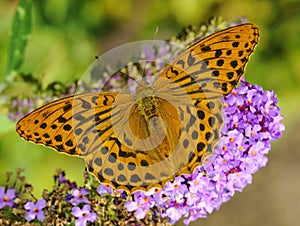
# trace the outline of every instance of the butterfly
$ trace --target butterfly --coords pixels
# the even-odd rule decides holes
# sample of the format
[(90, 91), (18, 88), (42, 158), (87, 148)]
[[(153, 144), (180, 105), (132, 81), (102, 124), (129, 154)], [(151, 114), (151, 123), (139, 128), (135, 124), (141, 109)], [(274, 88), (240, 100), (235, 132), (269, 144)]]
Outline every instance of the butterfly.
[(229, 28), (212, 34), (197, 42), (185, 50), (171, 63), (163, 69), (151, 85), (141, 81), (136, 88), (136, 94), (130, 94), (119, 92), (105, 92), (80, 94), (63, 98), (45, 105), (35, 110), (18, 121), (16, 125), (16, 130), (19, 135), (26, 140), (45, 145), (65, 154), (78, 156), (85, 159), (87, 169), (101, 182), (126, 191), (130, 193), (140, 190), (148, 190), (153, 187), (160, 188), (177, 176), (184, 174), (191, 174), (213, 150), (214, 146), (219, 139), (221, 126), (223, 122), (221, 98), (229, 94), (238, 83), (245, 70), (245, 66), (254, 50), (259, 38), (259, 31), (255, 25), (248, 23)]

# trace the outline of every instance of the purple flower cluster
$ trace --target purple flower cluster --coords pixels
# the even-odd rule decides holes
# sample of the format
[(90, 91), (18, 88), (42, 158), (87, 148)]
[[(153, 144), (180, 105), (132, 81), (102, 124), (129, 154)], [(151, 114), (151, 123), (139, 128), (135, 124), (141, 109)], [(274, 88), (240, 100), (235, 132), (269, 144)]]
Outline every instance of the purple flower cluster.
[[(79, 188), (73, 188), (71, 194), (67, 194), (67, 202), (72, 204), (73, 205), (72, 210), (72, 215), (76, 217), (75, 224), (77, 226), (84, 226), (89, 222), (95, 222), (97, 219), (97, 214), (93, 212), (91, 212), (91, 206), (90, 206), (88, 198), (85, 196), (88, 194), (88, 190), (85, 188), (77, 189)], [(80, 204), (84, 204), (84, 205), (81, 209), (79, 206)]]
[(140, 219), (144, 218), (145, 214), (151, 207), (156, 206), (162, 216), (170, 218), (170, 223), (174, 223), (183, 217), (185, 225), (199, 218), (205, 218), (207, 214), (219, 209), (222, 203), (228, 201), (233, 194), (237, 191), (241, 192), (243, 188), (252, 182), (252, 175), (260, 168), (266, 166), (268, 158), (264, 155), (269, 152), (271, 146), (270, 142), (281, 137), (284, 126), (280, 121), (284, 118), (280, 113), (280, 109), (276, 106), (277, 102), (276, 95), (271, 91), (265, 91), (259, 86), (250, 84), (242, 80), (240, 86), (232, 91), (232, 93), (223, 99), (224, 109), (223, 107), (224, 124), (221, 130), (221, 137), (219, 143), (216, 145), (214, 154), (208, 157), (203, 165), (195, 170), (194, 174), (179, 176), (172, 182), (167, 183), (165, 187), (160, 190), (154, 189), (147, 192), (136, 192), (133, 197), (133, 201), (128, 201), (126, 205), (128, 211), (135, 211), (136, 218)]
[[(68, 205), (71, 209), (72, 216), (75, 217), (75, 226), (84, 226), (88, 224), (88, 222), (92, 223), (97, 220), (97, 214), (91, 211), (90, 201), (87, 197), (88, 193), (88, 189), (84, 188), (79, 189), (76, 185), (65, 178), (64, 172), (60, 172), (56, 177), (59, 184), (63, 186), (68, 184), (68, 187), (72, 189), (70, 194), (66, 192), (65, 196), (65, 200)], [(26, 221), (31, 222), (35, 220), (42, 222), (46, 220), (45, 211), (47, 212), (49, 219), (49, 210), (44, 210), (49, 207), (45, 199), (42, 198), (35, 201), (35, 202), (25, 199), (23, 203), (21, 208), (26, 210), (24, 218), (25, 217)], [(4, 207), (17, 208), (19, 207), (15, 203), (15, 198), (21, 199), (20, 194), (16, 194), (16, 188), (10, 188), (0, 187), (0, 210), (4, 209)], [(111, 191), (111, 188), (104, 185), (100, 185), (97, 190), (99, 193), (104, 194), (104, 191)]]
[[(45, 218), (43, 210), (46, 206), (46, 202), (44, 199), (40, 199), (35, 203), (28, 201), (24, 206), (25, 210), (27, 210), (25, 217), (25, 218), (27, 221), (31, 221), (35, 219), (36, 217), (39, 221), (43, 221), (44, 217)], [(4, 187), (0, 187), (0, 209), (3, 209), (5, 206), (12, 207), (14, 206), (14, 201), (17, 196), (16, 194), (16, 190), (14, 188), (10, 188), (6, 190)]]
[[(18, 97), (12, 99), (9, 108), (7, 116), (11, 121), (15, 122), (17, 121), (25, 115), (26, 115), (37, 108), (56, 99), (72, 95), (75, 91), (77, 89), (73, 88), (76, 86), (75, 83), (67, 83), (64, 89), (60, 91), (58, 91), (53, 88), (52, 92), (49, 94), (45, 91), (41, 95), (40, 93), (35, 96), (30, 98), (26, 97), (22, 98)], [(46, 89), (50, 89), (49, 87)]]
[(14, 122), (16, 121), (36, 108), (37, 104), (37, 101), (32, 99), (15, 99), (11, 101), (11, 105), (10, 108), (13, 109), (18, 109), (14, 111), (13, 110), (9, 111), (8, 116), (9, 119)]

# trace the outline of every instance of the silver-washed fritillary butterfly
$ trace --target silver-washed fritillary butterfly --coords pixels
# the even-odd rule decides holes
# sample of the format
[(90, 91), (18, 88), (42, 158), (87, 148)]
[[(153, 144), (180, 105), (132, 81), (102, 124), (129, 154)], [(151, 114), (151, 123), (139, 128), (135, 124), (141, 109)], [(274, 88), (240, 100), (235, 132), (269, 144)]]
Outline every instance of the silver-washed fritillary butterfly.
[(24, 139), (51, 147), (58, 151), (84, 158), (88, 169), (102, 183), (109, 184), (114, 187), (132, 193), (138, 190), (147, 190), (153, 187), (160, 188), (176, 176), (191, 173), (199, 166), (207, 153), (211, 153), (215, 144), (219, 138), (220, 128), (222, 124), (221, 98), (229, 93), (238, 83), (245, 70), (245, 66), (258, 41), (259, 35), (258, 28), (252, 24), (243, 24), (217, 32), (201, 40), (188, 48), (163, 70), (152, 85), (140, 83), (137, 88), (135, 95), (113, 92), (89, 93), (67, 97), (45, 105), (22, 118), (16, 125), (16, 131)]

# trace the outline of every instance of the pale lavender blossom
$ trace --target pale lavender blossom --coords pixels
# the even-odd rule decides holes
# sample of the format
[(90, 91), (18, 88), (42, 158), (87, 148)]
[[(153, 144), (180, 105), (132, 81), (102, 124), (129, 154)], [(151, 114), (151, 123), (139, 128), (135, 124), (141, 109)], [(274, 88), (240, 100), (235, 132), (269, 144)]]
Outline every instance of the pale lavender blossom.
[(154, 203), (153, 198), (152, 196), (147, 194), (147, 192), (143, 192), (139, 191), (134, 193), (134, 200), (136, 201), (129, 201), (125, 204), (128, 211), (136, 211), (134, 215), (138, 218), (136, 219), (143, 219), (150, 208), (153, 207)]
[(87, 204), (88, 205), (84, 205), (82, 209), (80, 207), (76, 207), (78, 206), (72, 208), (72, 215), (76, 217), (75, 224), (77, 226), (86, 226), (88, 222), (94, 223), (97, 219), (97, 217), (96, 213), (92, 212), (91, 211), (91, 206)]
[(109, 196), (112, 192), (112, 187), (110, 185), (106, 184), (101, 184), (97, 187), (97, 191), (101, 196), (105, 194), (109, 194)]
[(4, 208), (6, 206), (13, 207), (14, 203), (14, 199), (16, 198), (16, 192), (14, 188), (5, 189), (5, 187), (0, 187), (0, 209)]
[(81, 203), (89, 203), (89, 202), (88, 198), (84, 197), (88, 194), (88, 190), (84, 188), (80, 189), (74, 188), (76, 189), (72, 189), (72, 194), (71, 192), (72, 198), (70, 199), (70, 203), (72, 203), (72, 205), (77, 205)]
[(43, 209), (46, 207), (46, 201), (44, 199), (40, 199), (35, 203), (31, 202), (27, 202), (24, 206), (24, 207), (27, 211), (25, 217), (27, 221), (31, 221), (35, 219), (36, 217), (39, 221), (43, 221), (44, 219), (45, 218)]

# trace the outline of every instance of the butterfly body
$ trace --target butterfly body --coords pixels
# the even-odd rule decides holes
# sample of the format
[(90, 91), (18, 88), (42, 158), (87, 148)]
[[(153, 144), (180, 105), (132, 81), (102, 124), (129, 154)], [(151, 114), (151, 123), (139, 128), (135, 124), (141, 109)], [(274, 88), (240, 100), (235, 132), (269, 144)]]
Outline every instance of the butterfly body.
[(136, 105), (137, 105), (137, 110), (139, 114), (144, 116), (146, 121), (147, 120), (148, 120), (155, 116), (159, 115), (158, 114), (157, 110), (159, 106), (161, 101), (160, 99), (155, 97), (156, 96), (146, 96), (148, 97), (144, 97), (138, 101)]
[(220, 129), (223, 122), (221, 98), (229, 93), (238, 83), (244, 72), (245, 66), (258, 41), (258, 28), (252, 24), (244, 24), (217, 32), (199, 41), (184, 51), (169, 65), (162, 72), (151, 85), (142, 82), (137, 85), (136, 94), (109, 92), (81, 94), (61, 99), (43, 106), (21, 119), (16, 126), (17, 133), (26, 140), (46, 145), (66, 154), (79, 156), (85, 159), (88, 170), (97, 177), (100, 182), (109, 184), (118, 189), (123, 189), (131, 193), (140, 190), (147, 190), (153, 187), (162, 187), (176, 176), (191, 173), (201, 164), (205, 156), (213, 152), (213, 148), (220, 136)]

